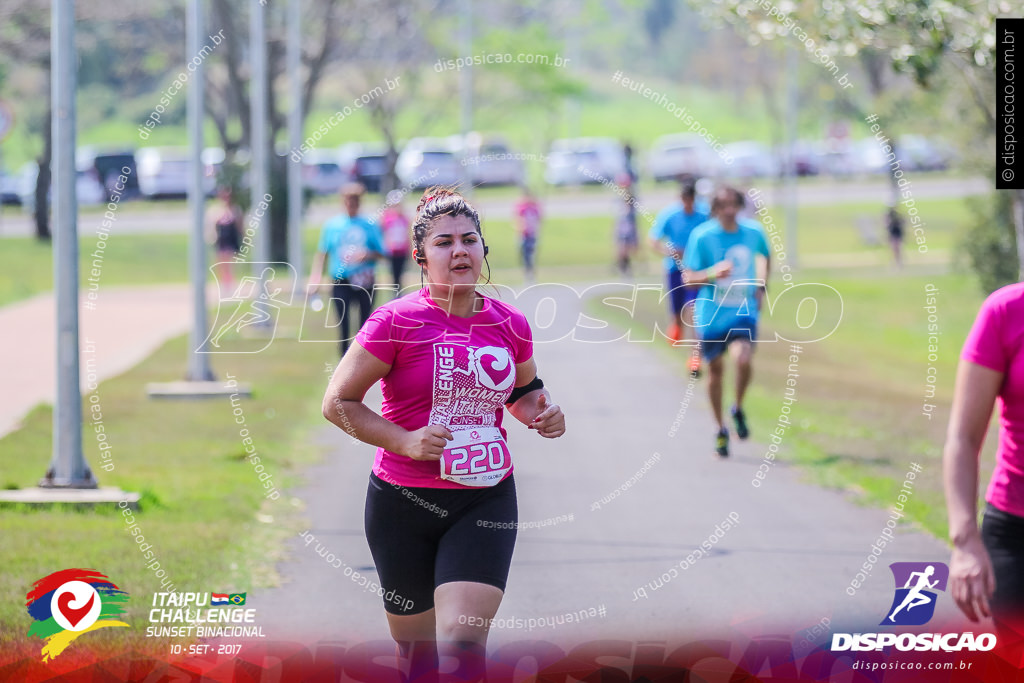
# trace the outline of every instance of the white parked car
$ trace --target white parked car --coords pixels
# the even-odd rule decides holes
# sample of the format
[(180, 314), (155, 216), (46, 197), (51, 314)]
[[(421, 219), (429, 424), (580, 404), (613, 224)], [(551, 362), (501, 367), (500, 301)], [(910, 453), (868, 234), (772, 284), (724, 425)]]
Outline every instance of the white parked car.
[(780, 166), (769, 147), (759, 142), (753, 141), (743, 141), (725, 145), (723, 149), (723, 156), (733, 160), (728, 164), (723, 163), (719, 168), (720, 174), (725, 177), (746, 179), (751, 178), (769, 178), (779, 175)]
[(501, 137), (493, 136), (485, 136), (479, 133), (470, 133), (464, 142), (456, 135), (454, 142), (461, 156), (460, 162), (465, 168), (469, 182), (475, 186), (522, 185), (525, 178), (524, 164)]
[(135, 155), (140, 193), (146, 198), (171, 197), (185, 197), (188, 191), (190, 162), (188, 149), (176, 147), (144, 147), (138, 149)]
[(442, 139), (430, 138), (413, 138), (404, 147), (397, 160), (396, 167), (396, 174), (402, 186), (411, 189), (423, 189), (435, 185), (456, 185), (464, 179), (464, 170), (449, 142)]
[(899, 140), (897, 153), (903, 162), (903, 168), (907, 170), (922, 171), (930, 171), (947, 170), (954, 157), (953, 151), (944, 143), (913, 134), (903, 135)]
[(575, 138), (557, 140), (552, 143), (546, 164), (545, 179), (548, 183), (555, 185), (567, 185), (616, 183), (626, 172), (625, 158), (621, 144), (612, 138)]
[(883, 174), (888, 172), (890, 162), (881, 144), (873, 137), (868, 137), (852, 143), (851, 148), (852, 163), (851, 172), (871, 174)]
[[(95, 169), (91, 167), (83, 168), (84, 164), (80, 163), (76, 175), (76, 201), (79, 206), (103, 204), (108, 200), (106, 189), (97, 177)], [(38, 165), (34, 162), (28, 162), (22, 166), (14, 181), (21, 206), (26, 213), (33, 213), (35, 209), (35, 193), (38, 174)], [(48, 196), (51, 202), (53, 189), (51, 176), (51, 185)]]
[(718, 155), (701, 136), (694, 134), (676, 134), (664, 136), (656, 140), (648, 156), (648, 170), (656, 181), (678, 180), (681, 176), (690, 176), (697, 178), (715, 175), (721, 160)]
[[(846, 139), (828, 139), (822, 144), (821, 163), (822, 173), (837, 177), (845, 177), (871, 171), (871, 167), (878, 167), (878, 156), (882, 152), (878, 149), (878, 143), (872, 138), (858, 143), (853, 143)], [(867, 145), (870, 141), (877, 148), (872, 152)]]
[(333, 150), (312, 150), (303, 157), (303, 184), (317, 195), (335, 195), (348, 180), (341, 168), (337, 152)]

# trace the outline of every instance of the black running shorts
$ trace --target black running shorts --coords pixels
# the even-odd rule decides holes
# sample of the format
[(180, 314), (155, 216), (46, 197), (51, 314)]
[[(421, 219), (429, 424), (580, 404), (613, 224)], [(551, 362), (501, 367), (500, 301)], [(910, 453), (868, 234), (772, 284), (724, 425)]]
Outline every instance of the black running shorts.
[(518, 515), (515, 485), (512, 475), (493, 487), (451, 489), (445, 488), (404, 487), (388, 483), (371, 472), (368, 488), (364, 519), (366, 536), (383, 589), (385, 610), (391, 614), (408, 615), (424, 612), (434, 607), (433, 590), (441, 584), (456, 581), (478, 582), (494, 586), (504, 591), (514, 548)]
[(985, 508), (981, 530), (982, 540), (990, 555), (996, 581), (995, 592), (991, 600), (991, 607), (998, 627), (1002, 624), (1018, 630), (1024, 628), (1024, 519), (1001, 510), (988, 503)]

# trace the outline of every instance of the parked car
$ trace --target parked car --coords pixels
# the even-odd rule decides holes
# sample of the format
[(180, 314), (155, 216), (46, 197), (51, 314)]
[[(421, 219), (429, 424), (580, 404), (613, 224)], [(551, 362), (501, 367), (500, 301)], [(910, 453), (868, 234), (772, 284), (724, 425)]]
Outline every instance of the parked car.
[(318, 195), (335, 195), (348, 180), (339, 163), (337, 151), (333, 150), (312, 150), (303, 157), (303, 167), (302, 171), (303, 185)]
[(17, 176), (11, 175), (0, 170), (0, 205), (9, 206), (21, 206), (21, 199), (19, 189), (20, 184)]
[(463, 168), (460, 164), (448, 141), (434, 138), (413, 138), (404, 147), (396, 163), (396, 172), (399, 182), (405, 187), (416, 190), (436, 185), (455, 185), (463, 180)]
[[(127, 177), (124, 189), (120, 191), (120, 200), (138, 197), (140, 193), (138, 175), (134, 151), (125, 149), (115, 150), (101, 150), (91, 147), (82, 147), (76, 154), (76, 164), (79, 170), (91, 170), (95, 172), (95, 176), (107, 192), (108, 198), (115, 194), (115, 186), (118, 182), (118, 177), (123, 174)], [(130, 173), (124, 173), (124, 169), (130, 169)]]
[(144, 147), (137, 150), (135, 155), (138, 173), (138, 184), (141, 195), (147, 198), (176, 197), (185, 197), (188, 191), (190, 162), (188, 149), (176, 147)]
[(551, 145), (546, 166), (545, 179), (549, 184), (558, 185), (597, 184), (615, 182), (625, 174), (625, 159), (621, 144), (612, 138), (576, 138), (556, 140)]
[(889, 171), (890, 162), (881, 144), (873, 137), (867, 137), (852, 143), (850, 154), (852, 158), (851, 171), (864, 174), (883, 174)]
[(835, 177), (846, 177), (860, 173), (869, 172), (866, 168), (878, 163), (874, 152), (866, 149), (865, 142), (871, 142), (877, 149), (878, 143), (873, 139), (853, 143), (846, 139), (831, 138), (822, 143), (820, 159), (821, 165), (821, 172)]
[(212, 147), (203, 149), (200, 157), (203, 164), (204, 181), (203, 179), (204, 190), (207, 196), (213, 196), (216, 192), (217, 186), (220, 181), (221, 170), (225, 161), (226, 157), (224, 150), (218, 147)]
[(520, 185), (524, 183), (525, 173), (523, 161), (508, 146), (503, 138), (496, 136), (487, 136), (475, 132), (467, 135), (464, 141), (460, 136), (455, 136), (454, 144), (460, 154), (460, 163), (466, 170), (467, 178), (471, 185), (482, 186)]
[(792, 163), (794, 173), (798, 176), (815, 176), (821, 172), (821, 155), (820, 144), (807, 140), (797, 140), (792, 145), (790, 149), (792, 156), (791, 163), (788, 158), (785, 145), (780, 145), (775, 152), (779, 162), (778, 166), (780, 173), (787, 168), (787, 164)]
[(380, 143), (349, 143), (340, 147), (337, 156), (340, 168), (346, 180), (350, 182), (360, 182), (368, 192), (380, 192), (381, 183), (387, 171), (387, 146)]
[(656, 140), (648, 156), (647, 168), (657, 182), (681, 179), (684, 175), (698, 178), (714, 175), (718, 166), (721, 162), (717, 154), (701, 136), (694, 134), (675, 134), (663, 136)]
[(904, 169), (916, 171), (930, 171), (947, 170), (953, 157), (952, 150), (943, 143), (934, 141), (920, 135), (908, 134), (899, 138), (897, 152)]
[(764, 144), (754, 141), (743, 141), (725, 145), (722, 155), (733, 158), (731, 164), (723, 164), (720, 168), (721, 174), (726, 177), (745, 179), (756, 178), (769, 178), (778, 174), (779, 166), (770, 149)]
[[(106, 189), (99, 181), (95, 168), (91, 166), (80, 166), (76, 171), (76, 201), (79, 206), (102, 204), (108, 201), (109, 197)], [(25, 212), (33, 213), (35, 209), (35, 194), (38, 175), (38, 165), (34, 162), (29, 162), (23, 165), (15, 179), (20, 203)], [(52, 200), (52, 182), (47, 199)], [(114, 183), (116, 184), (118, 175), (114, 175)]]

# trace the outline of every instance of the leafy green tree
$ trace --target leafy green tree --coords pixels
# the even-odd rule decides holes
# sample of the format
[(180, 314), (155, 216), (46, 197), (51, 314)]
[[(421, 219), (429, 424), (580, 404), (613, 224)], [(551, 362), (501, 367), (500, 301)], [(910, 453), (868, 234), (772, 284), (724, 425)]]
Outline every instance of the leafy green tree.
[[(700, 7), (705, 16), (716, 20), (743, 23), (763, 40), (789, 36), (795, 24), (806, 31), (819, 47), (835, 58), (842, 56), (851, 57), (870, 51), (873, 60), (882, 59), (898, 72), (909, 75), (920, 88), (928, 89), (950, 72), (962, 82), (962, 88), (949, 88), (945, 94), (954, 101), (964, 89), (974, 106), (980, 141), (971, 147), (975, 155), (988, 154), (995, 132), (995, 17), (1012, 15), (1019, 6), (1006, 0), (935, 0), (895, 3), (890, 0), (859, 0), (855, 3), (798, 1), (786, 0), (775, 3), (764, 0), (720, 0), (714, 3), (701, 3)], [(993, 208), (983, 214), (983, 225), (1007, 219), (1012, 226), (1014, 246), (1001, 239), (985, 239), (992, 250), (989, 258), (974, 262), (982, 280), (991, 284), (1005, 279), (1005, 259), (1016, 257), (1018, 279), (1024, 279), (1024, 190), (998, 192), (1009, 196), (1010, 218), (999, 208), (1008, 200), (992, 198)]]

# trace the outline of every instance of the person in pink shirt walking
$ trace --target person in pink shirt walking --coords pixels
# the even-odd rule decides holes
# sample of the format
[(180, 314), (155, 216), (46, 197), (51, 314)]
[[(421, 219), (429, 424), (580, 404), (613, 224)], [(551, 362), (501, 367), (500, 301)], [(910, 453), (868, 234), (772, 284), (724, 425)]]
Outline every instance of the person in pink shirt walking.
[[(557, 438), (565, 432), (564, 416), (537, 375), (530, 327), (524, 315), (510, 305), (482, 294), (476, 289), (487, 254), (478, 213), (461, 195), (447, 188), (430, 188), (421, 199), (412, 228), (414, 248), (412, 255), (427, 280), (424, 288), (380, 306), (365, 323), (331, 379), (323, 401), (323, 416), (348, 433), (377, 447), (366, 498), (365, 531), (377, 572), (390, 630), (411, 674), (436, 670), (439, 652), (460, 658), (461, 672), (483, 672), (487, 630), (502, 600), (515, 542), (518, 517), (512, 457), (507, 445), (503, 419), (505, 411), (544, 438)], [(380, 381), (384, 404), (379, 415), (363, 403), (367, 390)]]
[[(993, 615), (1001, 641), (1024, 639), (1024, 282), (996, 290), (984, 301), (962, 350), (944, 453), (944, 479), (948, 510), (950, 536), (953, 546), (950, 570), (951, 593), (958, 606), (971, 621)], [(979, 455), (994, 407), (998, 407), (999, 433), (996, 465), (986, 491), (986, 505), (980, 531), (977, 522), (977, 494), (979, 482)]]
[(383, 235), (384, 245), (387, 251), (391, 267), (392, 280), (401, 290), (401, 279), (411, 249), (410, 234), (410, 221), (403, 210), (402, 201), (403, 193), (397, 189), (388, 193), (385, 207), (381, 213), (380, 224)]
[(542, 214), (540, 205), (528, 187), (524, 187), (522, 196), (514, 207), (513, 212), (519, 233), (521, 256), (526, 280), (528, 284), (535, 281), (535, 255)]

